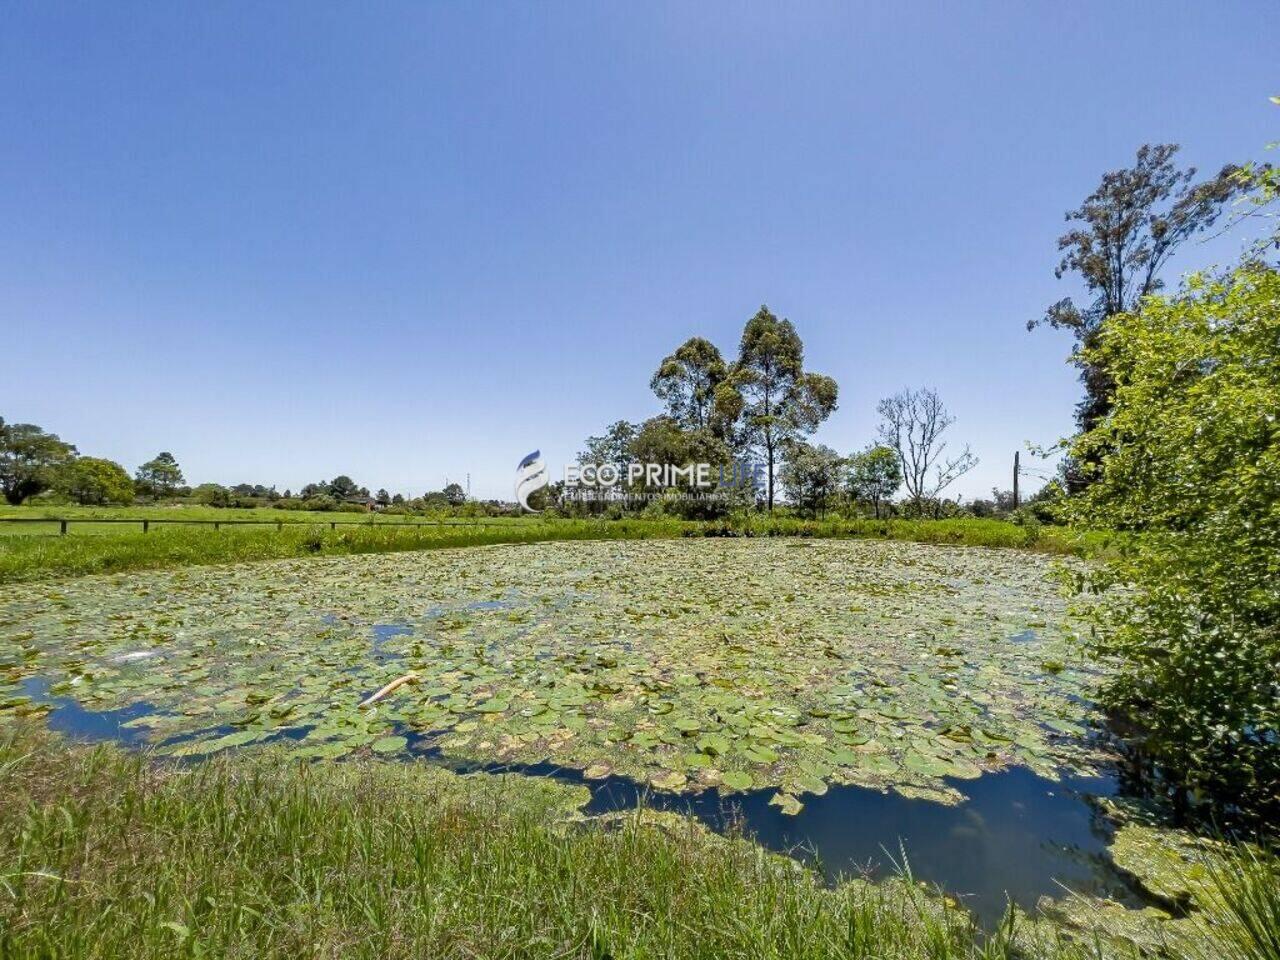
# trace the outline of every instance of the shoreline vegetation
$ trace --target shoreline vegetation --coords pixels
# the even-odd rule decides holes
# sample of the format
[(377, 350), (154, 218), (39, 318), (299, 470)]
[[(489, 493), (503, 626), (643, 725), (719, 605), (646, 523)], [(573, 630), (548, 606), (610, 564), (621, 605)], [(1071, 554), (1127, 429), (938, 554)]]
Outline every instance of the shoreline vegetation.
[[(36, 525), (0, 523), (0, 584), (138, 570), (314, 556), (329, 556), (567, 540), (640, 539), (692, 537), (800, 537), (904, 540), (919, 543), (1023, 549), (1066, 555), (1093, 556), (1110, 549), (1115, 537), (1107, 532), (975, 518), (924, 520), (868, 518), (812, 520), (774, 515), (711, 521), (664, 519), (581, 520), (528, 518), (470, 522), (455, 520), (436, 526), (406, 526), (390, 520), (330, 527), (331, 517), (283, 520), (283, 526), (228, 526), (218, 530), (206, 525), (165, 524), (145, 533), (122, 524), (74, 525), (67, 536), (14, 529)], [(41, 509), (38, 515), (84, 519), (214, 519), (190, 510), (169, 508), (65, 511)], [(234, 516), (240, 511), (218, 511), (220, 521), (259, 518)], [(26, 515), (18, 509), (7, 510), (3, 516)], [(265, 510), (243, 512), (257, 514), (280, 514)]]
[[(271, 748), (191, 765), (166, 763), (110, 745), (76, 745), (27, 723), (0, 733), (0, 950), (5, 957), (67, 956), (440, 957), (476, 956), (830, 958), (1139, 957), (1139, 944), (1011, 911), (997, 930), (983, 933), (961, 906), (903, 874), (893, 880), (825, 885), (815, 872), (736, 836), (721, 837), (682, 817), (643, 809), (591, 819), (581, 814), (586, 789), (526, 777), (485, 774), (462, 776), (428, 765), (359, 760), (319, 764), (288, 762)], [(1250, 960), (1276, 957), (1276, 895), (1269, 864), (1244, 854), (1209, 873), (1217, 893), (1202, 920), (1215, 939), (1181, 935), (1159, 945), (1168, 960), (1196, 960), (1210, 955)]]

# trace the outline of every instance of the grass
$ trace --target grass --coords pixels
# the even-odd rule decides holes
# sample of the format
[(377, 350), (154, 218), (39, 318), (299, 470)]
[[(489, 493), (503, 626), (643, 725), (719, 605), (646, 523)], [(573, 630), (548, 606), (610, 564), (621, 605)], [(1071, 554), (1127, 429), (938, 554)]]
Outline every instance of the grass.
[(105, 536), (0, 537), (0, 583), (126, 571), (319, 555), (378, 553), (510, 543), (579, 539), (638, 538), (675, 535), (662, 526), (627, 520), (612, 524), (560, 521), (511, 523), (504, 525), (467, 525), (400, 527), (381, 525), (330, 528), (326, 525), (286, 524), (284, 528), (233, 527), (216, 530), (204, 527), (162, 527), (145, 534), (135, 531)]
[[(430, 768), (367, 761), (311, 766), (286, 763), (270, 753), (185, 767), (158, 766), (112, 747), (73, 747), (34, 729), (12, 728), (0, 745), (0, 957), (27, 957), (518, 957), (665, 958), (1004, 957), (1012, 954), (1014, 938), (1007, 930), (982, 940), (966, 914), (903, 883), (824, 888), (812, 873), (745, 842), (715, 837), (687, 822), (633, 813), (609, 823), (573, 822), (561, 788), (520, 778), (461, 778)], [(1084, 952), (1059, 942), (1053, 953), (1073, 957)]]
[(1210, 921), (1222, 931), (1220, 957), (1229, 960), (1278, 960), (1280, 956), (1280, 861), (1249, 846), (1241, 846), (1235, 856), (1211, 867), (1210, 877), (1216, 896), (1210, 906)]
[[(388, 525), (425, 522), (455, 524), (478, 523), (486, 526), (519, 525), (537, 521), (538, 517), (487, 517), (477, 520), (449, 517), (430, 517), (366, 512), (362, 510), (332, 511), (283, 510), (265, 507), (253, 508), (219, 508), (194, 504), (138, 506), (132, 507), (61, 505), (16, 506), (0, 503), (0, 537), (58, 534), (57, 519), (77, 520), (70, 528), (71, 535), (100, 534), (118, 534), (138, 531), (138, 525), (95, 521), (143, 520), (164, 521), (168, 524), (188, 521), (202, 525), (209, 521), (259, 521), (272, 524), (325, 525), (335, 522), (341, 525), (361, 524)], [(18, 523), (2, 522), (5, 518), (48, 521)]]
[[(0, 957), (62, 957), (651, 958), (865, 958), (1031, 958), (1139, 957), (1138, 949), (1012, 914), (995, 933), (982, 935), (964, 912), (904, 878), (877, 886), (857, 881), (832, 889), (819, 883), (814, 873), (741, 839), (721, 838), (677, 817), (640, 811), (589, 821), (576, 815), (574, 789), (518, 777), (459, 777), (436, 768), (363, 760), (337, 764), (291, 764), (270, 751), (187, 766), (159, 765), (111, 746), (77, 747), (29, 725), (0, 729)], [(1161, 952), (1169, 960), (1277, 960), (1280, 896), (1273, 862), (1242, 857), (1215, 877), (1225, 903), (1202, 940), (1172, 939)]]
[[(157, 525), (147, 534), (126, 524), (105, 524), (87, 529), (75, 525), (67, 536), (0, 535), (0, 583), (158, 568), (304, 556), (403, 551), (500, 543), (593, 539), (638, 539), (687, 536), (798, 536), (896, 539), (927, 543), (1029, 549), (1064, 554), (1091, 554), (1107, 549), (1109, 535), (1052, 527), (1027, 527), (996, 520), (960, 519), (934, 521), (846, 519), (808, 520), (779, 516), (754, 516), (740, 521), (701, 523), (669, 519), (585, 520), (508, 518), (425, 527), (395, 526), (398, 517), (372, 517), (368, 525), (329, 527), (330, 521), (353, 518), (351, 514), (307, 514), (303, 520), (284, 511), (162, 507), (127, 510), (113, 508), (4, 508), (0, 516), (48, 516), (219, 519), (267, 519), (283, 522), (284, 528)], [(7, 527), (44, 528), (40, 525), (0, 524), (0, 534)]]

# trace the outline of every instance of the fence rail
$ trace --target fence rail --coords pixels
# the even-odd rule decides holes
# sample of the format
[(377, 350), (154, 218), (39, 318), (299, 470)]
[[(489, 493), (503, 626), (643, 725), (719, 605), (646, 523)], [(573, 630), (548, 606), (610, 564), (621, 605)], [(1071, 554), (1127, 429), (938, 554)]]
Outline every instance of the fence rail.
[(141, 518), (108, 518), (0, 517), (0, 523), (35, 524), (59, 524), (59, 535), (67, 535), (70, 524), (129, 524), (140, 525), (142, 533), (148, 533), (152, 525), (174, 524), (179, 525), (211, 525), (216, 530), (223, 526), (240, 525), (274, 526), (281, 531), (287, 526), (295, 527), (327, 525), (335, 531), (337, 526), (358, 526), (370, 528), (425, 527), (429, 526), (440, 527), (456, 526), (461, 527), (498, 527), (513, 526), (510, 522), (487, 520), (429, 520), (417, 521), (321, 520), (247, 519), (237, 518), (221, 519)]

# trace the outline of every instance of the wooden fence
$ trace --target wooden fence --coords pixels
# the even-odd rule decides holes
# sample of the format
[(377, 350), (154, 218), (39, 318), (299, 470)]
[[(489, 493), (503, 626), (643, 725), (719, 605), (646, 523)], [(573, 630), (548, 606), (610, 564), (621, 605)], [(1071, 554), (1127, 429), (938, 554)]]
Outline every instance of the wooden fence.
[(433, 520), (411, 521), (334, 520), (230, 519), (128, 518), (104, 518), (0, 517), (0, 523), (33, 524), (59, 524), (59, 535), (67, 535), (71, 524), (127, 524), (140, 525), (143, 533), (148, 533), (152, 525), (174, 524), (183, 525), (211, 525), (216, 530), (224, 526), (245, 525), (274, 526), (281, 531), (287, 526), (297, 527), (327, 525), (334, 530), (340, 525), (350, 525), (375, 528), (419, 527), (430, 526), (493, 527), (514, 526), (509, 521), (479, 520)]

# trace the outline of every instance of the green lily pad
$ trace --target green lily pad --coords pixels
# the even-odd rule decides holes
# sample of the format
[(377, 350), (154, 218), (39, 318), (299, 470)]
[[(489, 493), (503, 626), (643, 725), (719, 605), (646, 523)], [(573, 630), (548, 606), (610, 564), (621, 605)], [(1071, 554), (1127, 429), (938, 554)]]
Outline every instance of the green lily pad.
[(803, 804), (798, 798), (791, 794), (780, 792), (774, 794), (770, 800), (769, 805), (779, 807), (782, 813), (791, 816), (799, 814), (803, 808)]

